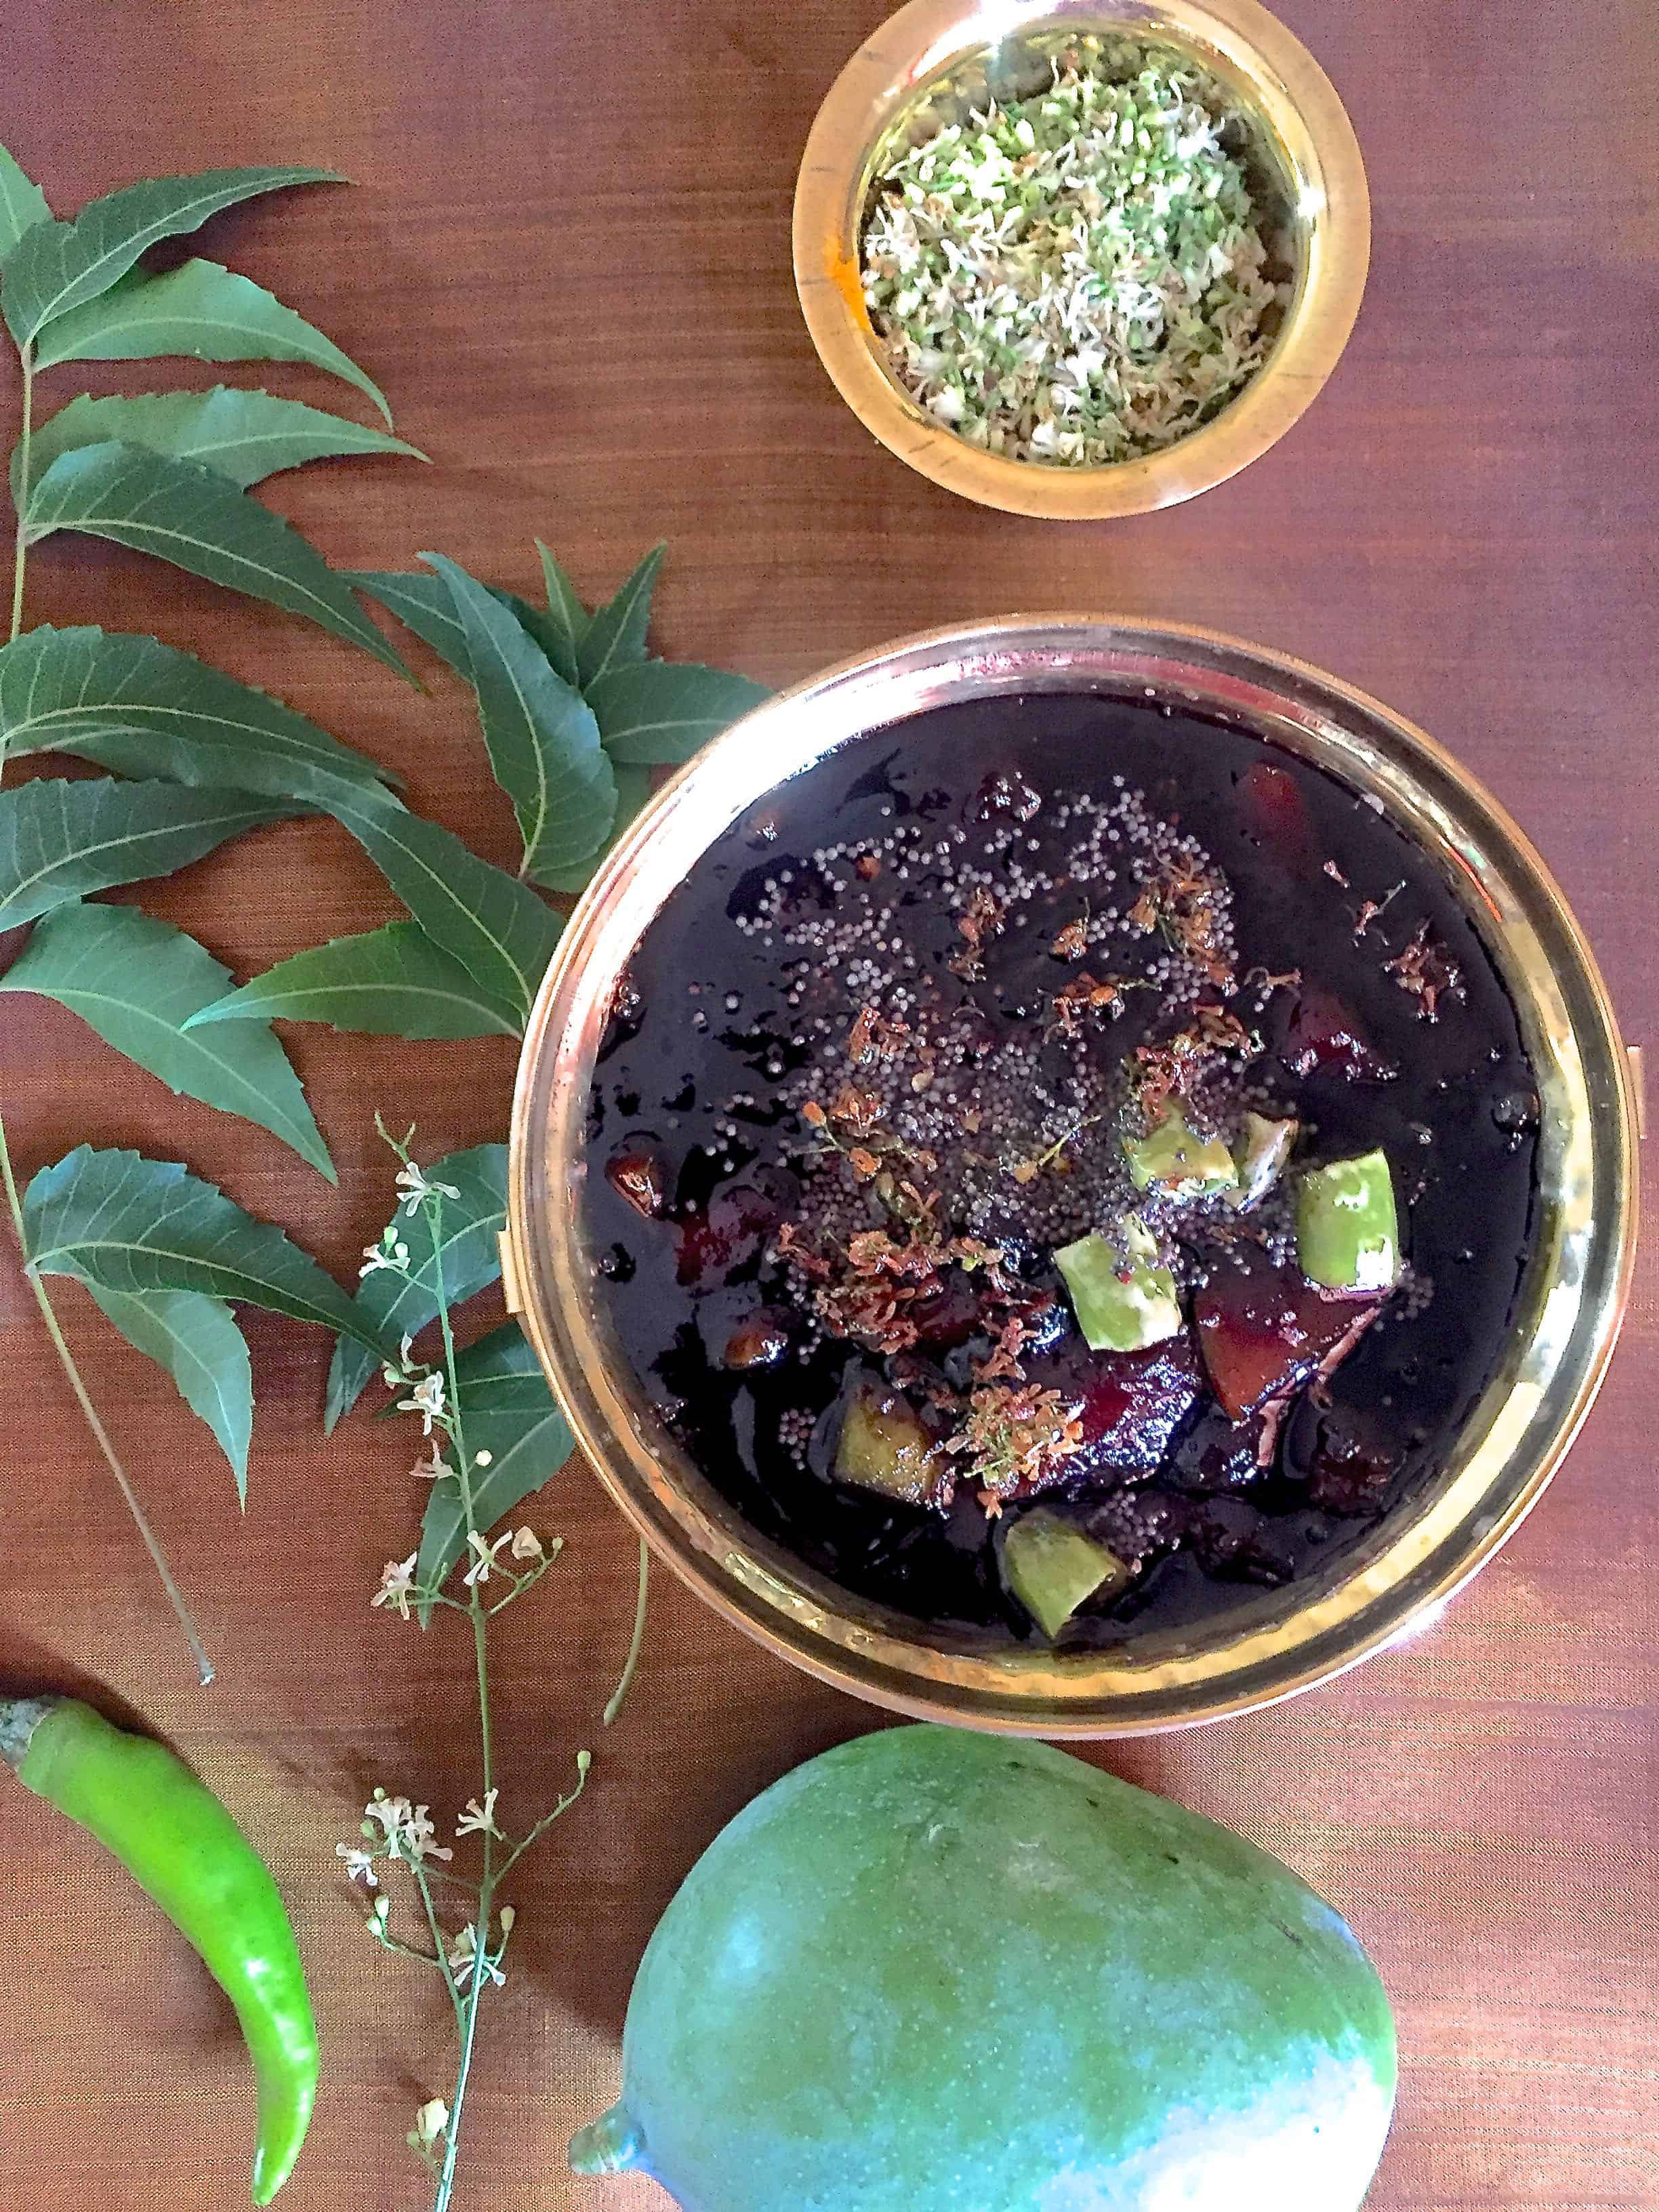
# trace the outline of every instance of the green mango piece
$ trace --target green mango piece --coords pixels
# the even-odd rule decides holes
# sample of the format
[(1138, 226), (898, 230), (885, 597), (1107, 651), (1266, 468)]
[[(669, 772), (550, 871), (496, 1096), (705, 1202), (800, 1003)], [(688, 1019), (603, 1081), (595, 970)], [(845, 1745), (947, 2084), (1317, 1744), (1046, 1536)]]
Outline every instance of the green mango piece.
[(848, 1406), (837, 1445), (835, 1472), (838, 1479), (902, 1502), (919, 1504), (929, 1503), (937, 1487), (941, 1463), (940, 1444), (902, 1395), (871, 1386), (860, 1389)]
[(649, 2172), (686, 2212), (1355, 2212), (1378, 2160), (1393, 2106), (1396, 2055), (1389, 2007), (1373, 1967), (1342, 1918), (1285, 1866), (1225, 1829), (1038, 1742), (909, 1725), (872, 1733), (807, 1762), (761, 1796), (726, 1827), (692, 1869), (657, 1927), (637, 1974), (626, 2020), (622, 2100), (571, 2143), (577, 2172)]
[(1109, 1583), (1127, 1584), (1132, 1572), (1123, 1561), (1070, 1521), (1041, 1505), (1028, 1511), (1011, 1526), (1002, 1546), (1002, 1566), (1008, 1588), (1050, 1640), (1056, 1638), (1078, 1607)]
[(1231, 1150), (1238, 1179), (1237, 1187), (1226, 1192), (1226, 1203), (1241, 1211), (1254, 1206), (1274, 1187), (1288, 1159), (1300, 1129), (1296, 1119), (1273, 1120), (1247, 1110), (1240, 1133)]
[(1132, 1182), (1137, 1189), (1154, 1188), (1160, 1196), (1184, 1198), (1212, 1194), (1236, 1185), (1239, 1176), (1230, 1146), (1220, 1137), (1200, 1138), (1191, 1128), (1179, 1106), (1171, 1103), (1152, 1130), (1143, 1136), (1122, 1140)]
[(1399, 1276), (1400, 1259), (1397, 1210), (1388, 1159), (1380, 1149), (1362, 1156), (1334, 1162), (1305, 1172), (1298, 1188), (1297, 1225), (1298, 1265), (1308, 1279), (1330, 1289), (1364, 1294), (1390, 1291)]
[(1056, 1251), (1054, 1258), (1066, 1282), (1080, 1331), (1091, 1349), (1125, 1352), (1142, 1349), (1179, 1333), (1183, 1320), (1173, 1274), (1156, 1263), (1158, 1244), (1140, 1219), (1126, 1216), (1112, 1238), (1096, 1231)]

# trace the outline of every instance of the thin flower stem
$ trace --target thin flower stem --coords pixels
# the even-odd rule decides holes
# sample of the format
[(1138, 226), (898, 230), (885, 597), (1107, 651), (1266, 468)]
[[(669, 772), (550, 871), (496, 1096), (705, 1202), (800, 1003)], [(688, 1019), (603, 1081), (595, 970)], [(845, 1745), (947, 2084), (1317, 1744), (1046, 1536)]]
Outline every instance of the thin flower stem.
[[(465, 1876), (450, 1872), (447, 1869), (434, 1863), (431, 1864), (421, 1862), (421, 1871), (426, 1881), (463, 1889), (476, 1897), (477, 1886)], [(383, 1852), (373, 1854), (373, 1863), (378, 1866), (398, 1866), (409, 1864), (401, 1853)]]
[(603, 1713), (603, 1725), (608, 1729), (618, 1716), (632, 1681), (641, 1654), (647, 1615), (648, 1588), (649, 1552), (643, 1538), (640, 1541), (635, 1613), (632, 1635), (622, 1675)]
[[(493, 1855), (494, 1838), (488, 1827), (482, 1833), (483, 1869), (479, 1886), (475, 1959), (470, 1984), (462, 1999), (445, 1956), (446, 1978), (457, 2010), (461, 2041), (456, 2075), (449, 2103), (449, 2118), (434, 2191), (433, 2212), (448, 2212), (459, 2156), (465, 2098), (476, 2043), (478, 2012), (485, 1987), (489, 1986), (488, 1942), (496, 1878)], [(434, 1290), (442, 1335), (451, 1435), (456, 1453), (458, 1484), (468, 1539), (479, 1534), (472, 1495), (471, 1463), (465, 1445), (457, 1377), (457, 1354), (443, 1279), (441, 1199), (433, 1197), (428, 1218), (433, 1243)], [(485, 1800), (495, 1785), (487, 1640), (488, 1610), (476, 1583), (470, 1588), (467, 1608), (471, 1616), (480, 1736), (482, 1784)]]
[[(468, 1540), (483, 1534), (477, 1527), (471, 1486), (471, 1462), (466, 1449), (457, 1378), (457, 1354), (443, 1276), (441, 1229), (442, 1201), (433, 1196), (428, 1219), (433, 1246), (434, 1290), (441, 1328), (451, 1433), (457, 1455), (457, 1477)], [(472, 1622), (479, 1723), (483, 1793), (487, 1797), (493, 1785), (493, 1747), (488, 1672), (486, 1625), (489, 1614), (476, 1583), (471, 1586), (468, 1608)], [(486, 1927), (492, 1887), (492, 1836), (487, 1829), (483, 1835), (483, 1867), (481, 1885), (481, 1904)]]
[[(475, 1585), (471, 1611), (481, 1744), (482, 1791), (487, 1801), (494, 1786), (487, 1652), (487, 1611), (477, 1596)], [(483, 1831), (483, 1870), (481, 1883), (481, 1904), (487, 1911), (492, 1888), (492, 1832), (487, 1828)]]
[[(417, 2143), (435, 2181), (432, 2212), (448, 2212), (458, 2166), (465, 2100), (477, 2043), (479, 2007), (500, 1966), (511, 1932), (512, 1912), (495, 1905), (501, 1881), (527, 1849), (580, 1796), (591, 1762), (585, 1750), (578, 1756), (576, 1784), (515, 1845), (492, 1826), (480, 1828), (483, 1872), (477, 1885), (463, 1883), (476, 1897), (476, 1917), (462, 1933), (471, 1940), (471, 1954), (459, 1954), (454, 1964), (439, 1923), (433, 1882), (460, 1881), (416, 1859), (410, 1863), (458, 2025), (459, 2047), (440, 2160)], [(486, 1552), (474, 1490), (477, 1462), (467, 1449), (458, 1379), (458, 1357), (444, 1279), (441, 1197), (416, 1173), (399, 1181), (410, 1192), (431, 1235), (431, 1288), (443, 1342), (444, 1401), (438, 1411), (422, 1404), (428, 1433), (434, 1423), (454, 1452), (454, 1475), (474, 1580), (463, 1579), (464, 1598), (434, 1589), (416, 1593), (421, 1604), (443, 1604), (469, 1614), (472, 1631), (483, 1795), (487, 1806), (496, 1794), (487, 1626), (493, 1614), (543, 1577), (562, 1547), (556, 1540), (523, 1576), (505, 1566), (498, 1571), (510, 1585), (505, 1595), (488, 1602), (481, 1592), (495, 1559)], [(642, 1553), (640, 1594), (628, 1662), (606, 1717), (614, 1717), (637, 1662), (645, 1616), (645, 1563)], [(413, 1168), (408, 1148), (413, 1131), (400, 1142), (376, 1115), (377, 1128), (406, 1168)], [(411, 1378), (421, 1374), (404, 1359), (398, 1371)], [(499, 1940), (492, 1949), (489, 1932), (498, 1924)], [(399, 1262), (401, 1272), (410, 1273), (405, 1250)]]
[(461, 2022), (461, 2046), (444, 2146), (444, 2154), (435, 2188), (433, 2212), (448, 2212), (460, 2142), (462, 2116), (476, 2040), (478, 2010), (483, 1988), (489, 1980), (481, 1955), (468, 1990)]
[(387, 1951), (441, 1970), (444, 1963), (441, 1959), (391, 1936), (377, 1919), (371, 1917), (368, 1924), (376, 1941)]
[(0, 1115), (0, 1175), (26, 1275), (49, 1336), (90, 1431), (111, 1472), (147, 1551), (184, 1636), (204, 1687), (212, 1681), (215, 1671), (157, 1539), (88, 1390), (40, 1275), (27, 1265), (27, 1249), (21, 1206), (3, 1123)]
[(434, 1942), (436, 1958), (455, 2012), (458, 2027), (462, 2024), (463, 2001), (450, 1964), (428, 1879), (424, 1868), (417, 1860), (410, 1863), (410, 1870), (422, 1901)]
[(545, 1557), (532, 1570), (522, 1576), (508, 1576), (513, 1586), (506, 1595), (486, 1608), (486, 1618), (491, 1618), (532, 1587), (555, 1564), (562, 1547), (556, 1541)]
[(500, 1869), (498, 1879), (504, 1879), (508, 1871), (551, 1825), (563, 1814), (582, 1793), (589, 1769), (585, 1766), (579, 1768), (579, 1778), (574, 1788), (560, 1799), (550, 1810), (540, 1817), (520, 1843), (512, 1848)]
[(429, 1867), (423, 1867), (424, 1877), (429, 1881), (439, 1882), (449, 1887), (462, 1888), (476, 1897), (478, 1886), (463, 1875), (457, 1875), (434, 1864)]

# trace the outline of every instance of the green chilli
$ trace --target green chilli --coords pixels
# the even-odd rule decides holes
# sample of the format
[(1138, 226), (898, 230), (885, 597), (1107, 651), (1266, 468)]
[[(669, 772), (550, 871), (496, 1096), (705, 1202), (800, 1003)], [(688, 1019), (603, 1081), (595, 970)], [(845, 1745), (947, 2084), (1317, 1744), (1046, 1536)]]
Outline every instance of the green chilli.
[(318, 2077), (318, 2038), (301, 1963), (289, 1917), (271, 1875), (219, 1799), (170, 1751), (155, 1740), (123, 1732), (78, 1699), (0, 1699), (0, 1753), (27, 1786), (86, 1829), (109, 1850), (196, 1949), (235, 2009), (252, 2064), (258, 2091), (258, 2134), (251, 2182), (253, 2203), (266, 2205), (291, 2172), (307, 2130)]

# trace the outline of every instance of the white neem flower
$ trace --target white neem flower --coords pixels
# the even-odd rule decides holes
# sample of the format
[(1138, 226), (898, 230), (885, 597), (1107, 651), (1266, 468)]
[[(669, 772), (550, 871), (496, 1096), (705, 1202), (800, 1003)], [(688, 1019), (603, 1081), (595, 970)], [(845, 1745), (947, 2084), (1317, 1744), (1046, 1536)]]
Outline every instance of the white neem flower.
[(403, 1842), (404, 1852), (412, 1863), (418, 1864), (429, 1858), (447, 1861), (453, 1858), (453, 1850), (435, 1844), (435, 1826), (430, 1819), (428, 1806), (422, 1804), (413, 1807), (404, 1826)]
[(481, 1965), (489, 1979), (497, 1984), (504, 1984), (505, 1975), (497, 1965), (479, 1954), (477, 1929), (469, 1923), (459, 1932), (448, 1956), (448, 1963), (457, 1985), (464, 1987), (476, 1969)]
[(423, 1435), (430, 1437), (434, 1421), (441, 1417), (445, 1410), (445, 1385), (442, 1375), (434, 1370), (411, 1385), (410, 1397), (398, 1402), (397, 1411), (421, 1414), (423, 1425)]
[(430, 1445), (431, 1457), (416, 1462), (410, 1472), (415, 1480), (433, 1480), (454, 1474), (454, 1469), (444, 1460), (441, 1445), (434, 1439)]
[(342, 1844), (335, 1845), (336, 1854), (344, 1861), (349, 1879), (355, 1882), (361, 1878), (369, 1888), (378, 1887), (378, 1879), (374, 1870), (374, 1854)]
[(543, 1547), (539, 1539), (531, 1528), (525, 1525), (513, 1534), (510, 1547), (510, 1556), (516, 1560), (539, 1560), (544, 1555)]
[(395, 1178), (396, 1187), (403, 1195), (400, 1201), (401, 1211), (412, 1216), (424, 1201), (434, 1194), (459, 1200), (460, 1194), (456, 1187), (440, 1182), (428, 1180), (419, 1165), (410, 1161), (400, 1168)]
[(418, 2149), (430, 2152), (447, 2129), (450, 2117), (448, 2107), (442, 2098), (434, 2098), (418, 2106), (410, 2142)]
[(455, 1832), (458, 1838), (471, 1832), (488, 1832), (499, 1838), (501, 1834), (495, 1822), (495, 1808), (499, 1790), (493, 1788), (485, 1793), (482, 1804), (476, 1799), (469, 1799), (462, 1814), (458, 1820)]
[(372, 1607), (390, 1606), (404, 1620), (409, 1619), (409, 1602), (413, 1591), (413, 1577), (418, 1553), (399, 1562), (387, 1562), (383, 1568), (379, 1588), (370, 1601)]
[(388, 1856), (416, 1866), (428, 1858), (447, 1860), (453, 1856), (450, 1850), (435, 1845), (435, 1829), (426, 1805), (414, 1805), (404, 1796), (392, 1797), (378, 1787), (365, 1808), (365, 1833), (373, 1833), (368, 1823), (378, 1823), (384, 1833)]
[(471, 1587), (487, 1583), (492, 1571), (499, 1564), (499, 1555), (513, 1541), (510, 1532), (505, 1531), (492, 1542), (488, 1542), (475, 1532), (469, 1534), (468, 1545), (476, 1555), (473, 1565), (463, 1577), (464, 1584)]
[(384, 1790), (377, 1787), (364, 1808), (365, 1822), (378, 1822), (388, 1844), (395, 1850), (398, 1837), (412, 1811), (410, 1801), (404, 1796), (389, 1796)]
[[(362, 1263), (359, 1270), (360, 1280), (381, 1269), (402, 1273), (408, 1255), (406, 1246), (390, 1251), (379, 1243), (363, 1249)], [(403, 1253), (402, 1260), (397, 1255), (399, 1249)]]

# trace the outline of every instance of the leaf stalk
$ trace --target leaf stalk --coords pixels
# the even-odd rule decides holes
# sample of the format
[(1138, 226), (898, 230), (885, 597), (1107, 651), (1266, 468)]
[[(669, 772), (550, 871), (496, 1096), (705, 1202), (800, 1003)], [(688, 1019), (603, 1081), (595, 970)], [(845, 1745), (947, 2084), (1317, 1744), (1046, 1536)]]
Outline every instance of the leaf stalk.
[(24, 1256), (23, 1273), (33, 1294), (45, 1326), (92, 1435), (106, 1463), (151, 1559), (204, 1686), (213, 1680), (215, 1670), (171, 1571), (166, 1554), (152, 1528), (84, 1382), (40, 1277), (28, 1266), (21, 1206), (3, 1123), (0, 1116), (0, 1176), (20, 1251)]
[[(21, 349), (21, 395), (18, 461), (19, 486), (27, 487), (30, 479), (30, 454), (33, 430), (33, 347), (30, 343)], [(23, 505), (16, 504), (13, 586), (9, 638), (15, 642), (22, 628), (27, 558), (27, 547)], [(0, 771), (3, 769), (5, 739), (0, 735)]]
[[(28, 1265), (27, 1240), (21, 1200), (3, 1122), (0, 1115), (0, 1176), (24, 1272), (49, 1337), (90, 1431), (107, 1466), (152, 1562), (204, 1687), (213, 1680), (215, 1671), (166, 1556), (86, 1386), (41, 1277)], [(28, 484), (33, 426), (33, 348), (31, 343), (21, 348), (21, 389), (18, 463), (20, 484)], [(25, 597), (27, 548), (22, 506), (17, 506), (9, 637), (14, 642), (21, 632)], [(3, 774), (7, 739), (0, 730), (0, 774)]]

